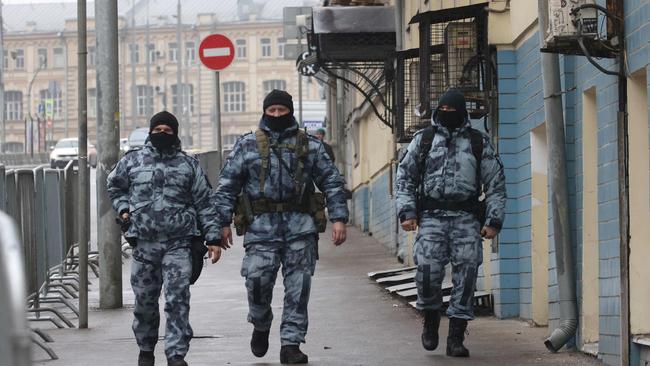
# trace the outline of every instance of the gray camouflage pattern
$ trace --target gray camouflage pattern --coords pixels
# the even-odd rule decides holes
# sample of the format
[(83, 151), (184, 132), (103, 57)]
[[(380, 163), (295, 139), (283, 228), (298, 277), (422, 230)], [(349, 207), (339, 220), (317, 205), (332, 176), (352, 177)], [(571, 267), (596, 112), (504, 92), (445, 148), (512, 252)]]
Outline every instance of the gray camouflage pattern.
[(297, 345), (305, 342), (308, 325), (308, 304), (311, 287), (311, 279), (315, 270), (316, 259), (315, 236), (309, 236), (304, 238), (279, 245), (267, 245), (260, 243), (252, 244), (248, 246), (242, 263), (241, 274), (244, 278), (248, 294), (249, 310), (248, 321), (253, 324), (255, 329), (262, 331), (270, 330), (273, 317), (271, 306), (274, 286), (279, 268), (282, 267), (282, 274), (284, 279), (285, 295), (280, 333), (282, 345)]
[[(274, 152), (270, 151), (270, 167), (267, 171), (264, 192), (260, 192), (259, 176), (261, 163), (260, 155), (257, 150), (255, 133), (245, 135), (237, 141), (221, 172), (216, 193), (217, 208), (221, 216), (222, 226), (229, 226), (232, 221), (233, 209), (238, 195), (243, 189), (253, 201), (263, 197), (277, 201), (294, 201), (298, 199), (295, 192), (296, 183), (289, 175), (294, 173), (297, 161), (296, 154), (292, 150), (276, 148), (290, 170), (282, 164)], [(313, 180), (319, 190), (325, 194), (330, 222), (342, 221), (348, 223), (348, 210), (343, 178), (327, 154), (321, 142), (310, 135), (308, 143), (309, 152), (306, 158), (303, 173), (306, 178)], [(254, 243), (282, 243), (292, 241), (307, 235), (316, 235), (316, 228), (310, 214), (296, 212), (258, 214), (244, 236), (244, 246)], [(259, 126), (268, 133), (270, 145), (278, 141), (282, 144), (295, 145), (298, 123), (280, 133), (270, 130), (263, 118)]]
[(418, 296), (416, 307), (421, 310), (439, 310), (443, 305), (441, 288), (445, 273), (445, 266), (451, 262), (453, 287), (446, 316), (470, 320), (474, 319), (473, 310), (473, 296), (475, 288), (478, 268), (482, 262), (482, 249), (478, 220), (471, 214), (463, 212), (459, 215), (451, 216), (435, 216), (430, 213), (425, 214), (420, 227), (415, 241), (413, 258), (417, 268), (415, 280), (417, 286)]
[(190, 255), (190, 242), (186, 240), (173, 240), (164, 242), (139, 241), (133, 252), (133, 257), (130, 282), (135, 296), (134, 319), (132, 327), (138, 345), (142, 351), (153, 351), (158, 339), (158, 333), (160, 318), (158, 302), (162, 288), (164, 287), (166, 324), (165, 331), (165, 352), (167, 359), (176, 356), (186, 356), (193, 333), (189, 321), (190, 299), (190, 278), (192, 270)]
[(220, 226), (212, 190), (197, 160), (181, 151), (179, 146), (171, 153), (161, 153), (147, 140), (145, 146), (128, 152), (118, 163), (107, 179), (108, 195), (116, 212), (130, 211), (131, 226), (124, 235), (144, 240), (159, 241), (203, 235), (207, 242), (220, 240)]
[[(442, 292), (441, 287), (444, 277), (446, 264), (451, 263), (453, 288), (447, 312), (447, 316), (470, 320), (474, 318), (473, 311), (473, 298), (478, 268), (482, 262), (482, 242), (478, 220), (470, 213), (463, 211), (441, 210), (426, 210), (418, 215), (416, 202), (421, 174), (418, 164), (423, 133), (418, 131), (409, 145), (398, 166), (395, 185), (398, 214), (401, 221), (419, 218), (419, 227), (414, 248), (413, 260), (417, 266), (416, 281), (418, 293), (417, 308), (423, 310), (439, 310), (442, 306)], [(487, 206), (486, 224), (500, 231), (505, 214), (506, 190), (503, 166), (487, 135), (483, 133), (483, 150), (481, 159), (480, 180), (477, 176), (477, 162), (472, 151), (468, 119), (463, 126), (451, 132), (433, 119), (432, 123), (437, 129), (424, 164), (423, 193), (426, 197), (440, 201), (462, 202), (475, 197), (482, 183)]]
[[(435, 122), (437, 130), (425, 163), (424, 186), (424, 194), (432, 199), (444, 201), (465, 201), (476, 195), (478, 189), (476, 173), (476, 167), (477, 163), (472, 151), (469, 133), (469, 120), (464, 126), (451, 133), (444, 127)], [(483, 152), (481, 162), (481, 174), (480, 181), (484, 188), (487, 203), (486, 224), (488, 225), (495, 220), (502, 224), (505, 215), (506, 189), (503, 166), (488, 136), (483, 133)], [(413, 138), (399, 164), (396, 176), (396, 196), (399, 218), (403, 220), (417, 218), (416, 201), (416, 196), (420, 174), (418, 163), (423, 130), (420, 130)], [(441, 215), (459, 215), (458, 211), (436, 212)], [(500, 225), (495, 224), (495, 228), (499, 229)]]

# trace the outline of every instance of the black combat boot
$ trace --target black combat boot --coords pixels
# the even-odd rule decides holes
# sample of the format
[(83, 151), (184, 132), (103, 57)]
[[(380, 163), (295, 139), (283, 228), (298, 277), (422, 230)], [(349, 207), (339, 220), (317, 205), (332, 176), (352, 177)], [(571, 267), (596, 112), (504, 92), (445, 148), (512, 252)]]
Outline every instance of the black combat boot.
[(280, 357), (281, 364), (304, 364), (308, 363), (308, 356), (301, 352), (298, 345), (287, 345), (285, 346), (281, 346)]
[(439, 341), (438, 333), (440, 322), (441, 316), (439, 310), (424, 310), (424, 321), (423, 330), (421, 338), (423, 347), (428, 351), (432, 351), (436, 349), (438, 345)]
[(449, 327), (449, 336), (448, 334), (446, 353), (448, 356), (455, 357), (469, 357), (469, 350), (465, 348), (463, 344), (465, 332), (467, 328), (467, 320), (456, 318), (450, 318)]
[(251, 343), (250, 341), (251, 349), (252, 353), (257, 357), (263, 357), (267, 352), (269, 345), (268, 339), (270, 331), (259, 331), (254, 329), (252, 334)]
[(154, 366), (155, 364), (155, 359), (153, 351), (140, 351), (138, 358), (138, 366)]
[(172, 357), (167, 359), (167, 365), (170, 366), (188, 366), (188, 365), (185, 360), (184, 362), (184, 357), (180, 356), (174, 356)]

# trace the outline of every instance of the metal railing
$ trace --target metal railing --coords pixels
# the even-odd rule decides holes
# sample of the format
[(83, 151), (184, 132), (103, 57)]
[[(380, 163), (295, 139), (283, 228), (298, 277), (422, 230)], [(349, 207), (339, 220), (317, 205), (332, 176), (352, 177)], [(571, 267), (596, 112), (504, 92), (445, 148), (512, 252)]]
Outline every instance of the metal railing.
[[(0, 206), (16, 222), (24, 256), (27, 291), (26, 295), (28, 319), (31, 322), (50, 322), (59, 328), (76, 327), (70, 319), (79, 316), (79, 310), (74, 303), (79, 291), (78, 267), (79, 263), (77, 236), (76, 203), (78, 199), (78, 174), (71, 161), (64, 169), (51, 169), (44, 165), (31, 169), (6, 169), (0, 165)], [(32, 340), (52, 358), (57, 359), (56, 354), (44, 342), (54, 341), (41, 329), (34, 329)], [(98, 275), (97, 253), (89, 253), (89, 267)]]
[(34, 153), (33, 155), (27, 154), (16, 154), (6, 153), (4, 154), (0, 154), (0, 164), (10, 167), (15, 166), (37, 165), (49, 163), (49, 153)]
[(0, 366), (26, 366), (31, 365), (30, 352), (30, 334), (26, 319), (24, 300), (26, 295), (25, 286), (25, 270), (23, 264), (23, 255), (14, 222), (5, 214), (0, 211), (0, 310), (0, 356)]

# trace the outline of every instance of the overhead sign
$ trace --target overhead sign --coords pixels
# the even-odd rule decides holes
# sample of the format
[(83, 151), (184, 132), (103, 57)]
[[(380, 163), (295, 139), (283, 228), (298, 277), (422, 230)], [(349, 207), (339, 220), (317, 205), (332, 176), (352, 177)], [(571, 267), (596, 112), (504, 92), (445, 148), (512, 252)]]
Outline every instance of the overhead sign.
[(304, 76), (313, 76), (317, 74), (320, 69), (320, 65), (316, 63), (309, 63), (301, 62), (309, 58), (311, 54), (308, 52), (303, 52), (298, 58), (296, 62), (296, 66), (298, 67), (298, 71)]
[(224, 69), (230, 65), (234, 58), (235, 54), (234, 46), (231, 40), (226, 36), (219, 34), (212, 34), (203, 39), (199, 48), (199, 56), (202, 63), (210, 69), (218, 71)]

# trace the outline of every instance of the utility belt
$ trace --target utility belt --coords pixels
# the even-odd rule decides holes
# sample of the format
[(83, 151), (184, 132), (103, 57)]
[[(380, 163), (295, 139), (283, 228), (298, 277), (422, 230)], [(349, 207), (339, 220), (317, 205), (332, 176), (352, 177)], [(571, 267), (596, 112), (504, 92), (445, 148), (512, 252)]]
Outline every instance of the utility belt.
[(302, 200), (290, 201), (276, 201), (265, 198), (255, 200), (251, 200), (247, 194), (243, 193), (238, 197), (235, 209), (235, 214), (233, 220), (237, 235), (241, 236), (245, 234), (247, 229), (252, 223), (256, 215), (268, 213), (296, 212), (308, 214), (312, 217), (318, 233), (324, 232), (327, 224), (327, 219), (325, 213), (325, 198), (322, 192), (307, 191)]
[(485, 200), (480, 200), (476, 196), (464, 201), (439, 201), (428, 197), (423, 199), (420, 205), (421, 211), (428, 210), (432, 210), (463, 211), (473, 214), (483, 227), (485, 223), (487, 206)]

